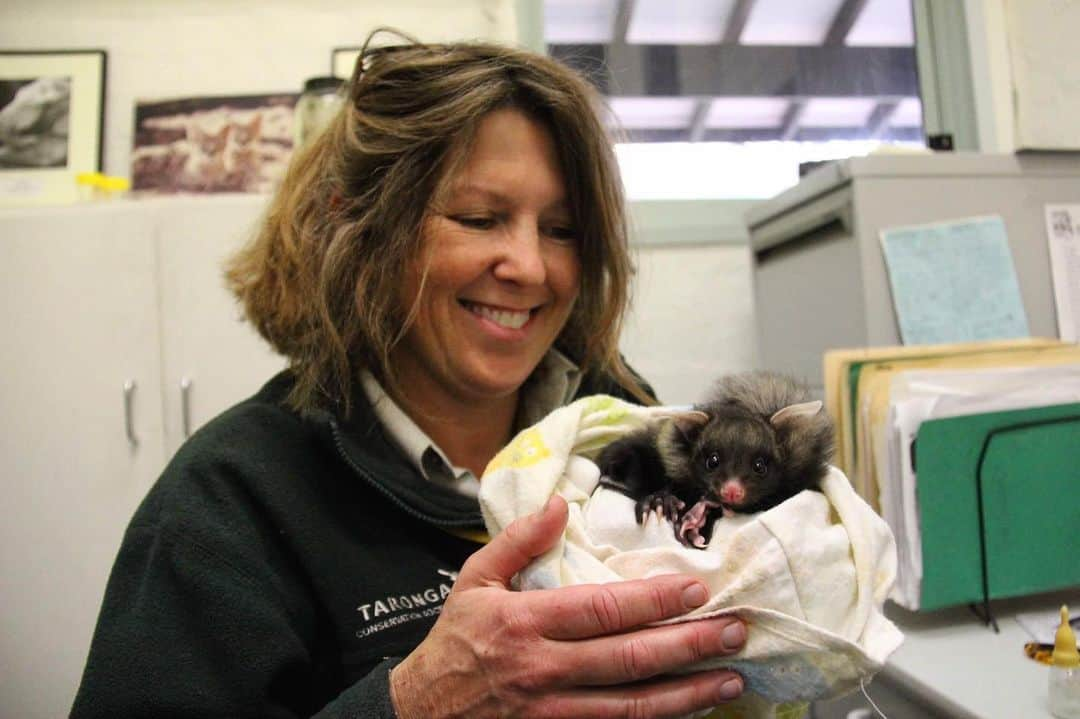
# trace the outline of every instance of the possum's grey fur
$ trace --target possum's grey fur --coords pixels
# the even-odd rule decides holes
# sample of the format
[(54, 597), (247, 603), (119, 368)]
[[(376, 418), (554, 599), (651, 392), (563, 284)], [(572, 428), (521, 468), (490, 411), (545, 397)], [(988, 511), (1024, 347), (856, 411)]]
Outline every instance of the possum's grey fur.
[[(806, 387), (786, 376), (763, 370), (721, 377), (705, 402), (693, 408), (703, 414), (669, 418), (656, 425), (624, 436), (604, 449), (598, 460), (606, 485), (635, 499), (636, 518), (641, 523), (646, 513), (656, 510), (674, 521), (677, 537), (686, 542), (686, 522), (693, 522), (695, 531), (706, 523), (705, 514), (715, 509), (744, 513), (766, 510), (805, 489), (817, 489), (826, 473), (834, 447), (834, 426), (819, 404), (810, 402)], [(687, 510), (696, 505), (697, 512), (691, 519)]]

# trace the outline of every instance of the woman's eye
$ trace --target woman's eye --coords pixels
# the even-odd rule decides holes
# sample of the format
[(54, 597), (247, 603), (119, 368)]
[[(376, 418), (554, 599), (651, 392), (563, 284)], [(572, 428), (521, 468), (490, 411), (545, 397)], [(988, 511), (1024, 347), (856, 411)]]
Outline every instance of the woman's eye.
[(720, 457), (718, 453), (711, 453), (706, 459), (705, 463), (706, 469), (711, 470), (717, 469), (720, 465)]
[(496, 221), (494, 217), (486, 216), (454, 216), (450, 218), (458, 224), (471, 229), (490, 229), (495, 225)]
[(765, 459), (759, 457), (755, 459), (752, 465), (752, 469), (755, 474), (762, 475), (766, 474), (768, 470), (768, 465)]
[(567, 226), (550, 226), (544, 232), (551, 238), (564, 242), (575, 242), (578, 238), (577, 232), (573, 227)]

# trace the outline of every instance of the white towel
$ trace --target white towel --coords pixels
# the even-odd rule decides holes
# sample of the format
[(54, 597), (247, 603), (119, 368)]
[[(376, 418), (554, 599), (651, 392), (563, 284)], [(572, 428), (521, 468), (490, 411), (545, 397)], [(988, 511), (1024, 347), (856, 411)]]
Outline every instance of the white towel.
[(718, 518), (708, 547), (701, 551), (678, 543), (670, 523), (652, 518), (641, 527), (636, 522), (631, 498), (598, 486), (599, 470), (592, 460), (606, 443), (671, 411), (665, 407), (644, 408), (605, 396), (593, 396), (559, 409), (513, 439), (489, 464), (481, 481), (480, 503), (489, 533), (494, 536), (517, 518), (538, 511), (555, 492), (569, 503), (567, 530), (557, 544), (518, 575), (518, 587), (524, 590), (634, 579), (670, 573), (688, 573), (703, 579), (711, 596), (705, 605), (674, 621), (688, 621), (724, 614), (736, 614), (749, 624), (747, 647), (735, 656), (704, 662), (693, 669), (730, 667), (745, 679), (746, 699), (713, 716), (785, 716), (809, 701), (847, 694), (874, 675), (902, 641), (902, 634), (880, 611), (896, 575), (896, 549), (889, 527), (853, 490), (844, 474), (833, 467), (822, 483), (822, 492), (808, 490), (760, 514)]

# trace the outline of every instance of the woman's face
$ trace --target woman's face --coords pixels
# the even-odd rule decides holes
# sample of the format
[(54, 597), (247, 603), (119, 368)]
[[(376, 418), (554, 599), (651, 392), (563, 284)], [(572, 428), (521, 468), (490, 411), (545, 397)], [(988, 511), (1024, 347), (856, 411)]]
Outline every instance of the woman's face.
[[(543, 126), (516, 109), (494, 110), (481, 121), (460, 172), (449, 179), (449, 187), (439, 207), (432, 209), (423, 229), (420, 262), (407, 270), (400, 300), (407, 309), (421, 293), (415, 319), (392, 358), (401, 380), (401, 387), (411, 401), (439, 408), (445, 402), (473, 402), (512, 395), (537, 365), (564, 327), (578, 294), (580, 272), (576, 229), (573, 225), (561, 170), (551, 135)], [(425, 263), (429, 269), (422, 291), (420, 285)]]

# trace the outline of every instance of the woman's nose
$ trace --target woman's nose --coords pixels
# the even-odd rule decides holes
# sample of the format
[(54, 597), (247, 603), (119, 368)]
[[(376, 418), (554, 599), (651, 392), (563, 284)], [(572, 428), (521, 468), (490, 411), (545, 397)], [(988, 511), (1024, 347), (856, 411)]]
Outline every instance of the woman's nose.
[(542, 284), (546, 278), (546, 267), (542, 250), (542, 238), (536, 222), (522, 222), (512, 224), (507, 231), (507, 240), (504, 244), (504, 249), (494, 268), (495, 275), (498, 279), (523, 284)]

